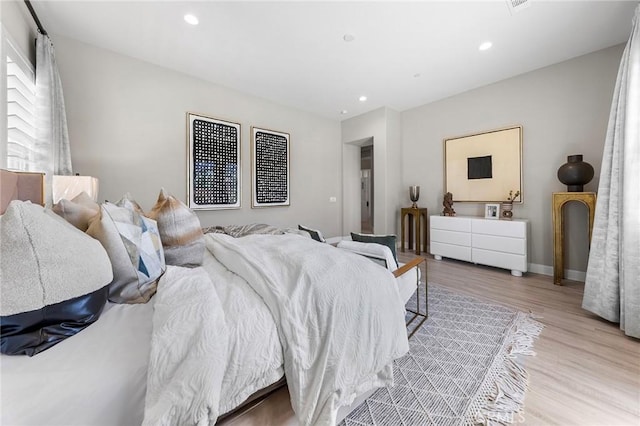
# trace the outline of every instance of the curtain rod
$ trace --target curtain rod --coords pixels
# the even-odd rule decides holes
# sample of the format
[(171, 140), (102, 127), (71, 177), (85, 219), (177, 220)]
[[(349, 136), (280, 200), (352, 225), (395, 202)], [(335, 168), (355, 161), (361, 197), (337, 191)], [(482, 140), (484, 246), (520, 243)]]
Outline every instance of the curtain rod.
[(47, 35), (48, 35), (46, 31), (43, 27), (30, 1), (31, 0), (24, 0), (25, 3), (28, 9), (38, 28), (39, 32), (46, 36)]

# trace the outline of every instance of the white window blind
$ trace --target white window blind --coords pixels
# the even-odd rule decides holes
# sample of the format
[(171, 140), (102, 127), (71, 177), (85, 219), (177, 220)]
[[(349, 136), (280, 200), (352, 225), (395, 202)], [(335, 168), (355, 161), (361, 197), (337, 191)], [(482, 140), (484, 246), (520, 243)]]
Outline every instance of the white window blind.
[(7, 42), (6, 58), (7, 80), (7, 169), (26, 171), (34, 170), (35, 160), (35, 79), (33, 67)]

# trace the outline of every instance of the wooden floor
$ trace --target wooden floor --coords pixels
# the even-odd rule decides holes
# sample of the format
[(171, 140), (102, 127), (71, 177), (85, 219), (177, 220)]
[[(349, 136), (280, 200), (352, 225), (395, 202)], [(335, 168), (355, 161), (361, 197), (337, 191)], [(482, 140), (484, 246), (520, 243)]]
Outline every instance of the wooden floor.
[[(640, 340), (625, 336), (619, 327), (581, 309), (584, 283), (565, 280), (563, 286), (553, 286), (552, 277), (529, 273), (522, 277), (512, 277), (509, 271), (450, 260), (437, 261), (427, 255), (428, 281), (496, 303), (534, 313), (545, 326), (534, 347), (536, 357), (525, 357), (525, 367), (530, 376), (523, 419), (514, 418), (514, 424), (539, 425), (600, 425), (604, 426), (625, 425), (640, 426)], [(405, 262), (414, 256), (408, 253), (399, 253), (400, 260)]]

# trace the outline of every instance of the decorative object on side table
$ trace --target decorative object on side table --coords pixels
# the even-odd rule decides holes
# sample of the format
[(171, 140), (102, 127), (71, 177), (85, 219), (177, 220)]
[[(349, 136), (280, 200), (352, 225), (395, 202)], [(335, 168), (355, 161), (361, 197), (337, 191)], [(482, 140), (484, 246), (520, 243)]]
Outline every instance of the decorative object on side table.
[(418, 208), (417, 202), (419, 198), (420, 194), (420, 186), (410, 186), (409, 189), (410, 198), (413, 204), (412, 203), (412, 208)]
[(567, 185), (567, 192), (584, 192), (584, 185), (590, 182), (594, 176), (594, 168), (588, 163), (583, 161), (583, 155), (569, 155), (567, 158), (567, 162), (560, 167), (557, 172), (557, 177), (563, 184)]
[(513, 207), (513, 203), (517, 197), (521, 194), (518, 189), (514, 194), (512, 190), (510, 190), (506, 202), (502, 202), (501, 206), (502, 208), (502, 218), (506, 220), (511, 220), (513, 216), (513, 212), (512, 211)]
[(444, 194), (443, 204), (444, 208), (442, 212), (443, 217), (444, 216), (455, 216), (456, 214), (455, 210), (453, 208), (453, 196), (451, 192), (448, 192)]

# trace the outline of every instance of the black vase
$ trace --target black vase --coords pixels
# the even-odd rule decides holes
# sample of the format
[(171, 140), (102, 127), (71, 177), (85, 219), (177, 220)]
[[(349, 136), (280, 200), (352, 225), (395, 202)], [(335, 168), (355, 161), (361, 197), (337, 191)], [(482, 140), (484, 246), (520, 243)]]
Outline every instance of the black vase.
[(567, 162), (560, 167), (557, 172), (557, 176), (560, 181), (567, 186), (569, 192), (583, 192), (585, 184), (589, 183), (593, 179), (594, 173), (593, 167), (588, 163), (583, 161), (583, 155), (571, 155), (567, 157)]

